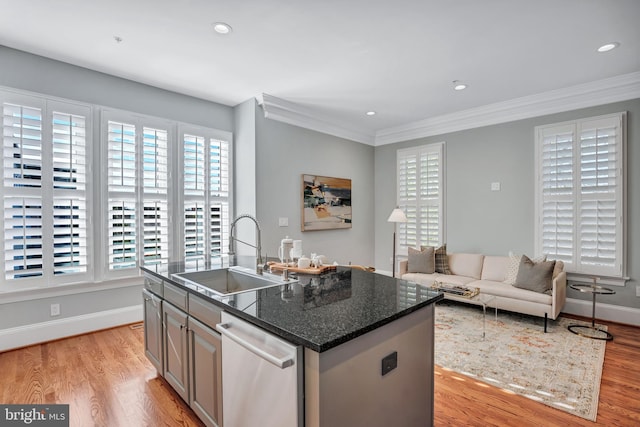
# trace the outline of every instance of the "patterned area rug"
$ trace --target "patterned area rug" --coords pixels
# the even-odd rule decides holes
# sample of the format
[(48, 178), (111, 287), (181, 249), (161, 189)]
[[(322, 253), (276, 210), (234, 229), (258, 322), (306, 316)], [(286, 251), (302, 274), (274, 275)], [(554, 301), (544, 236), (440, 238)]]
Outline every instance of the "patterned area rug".
[(435, 364), (454, 371), (592, 421), (596, 420), (600, 386), (606, 341), (589, 339), (572, 333), (566, 329), (571, 323), (590, 324), (560, 317), (555, 321), (549, 320), (548, 333), (543, 332), (543, 319), (498, 310), (497, 322), (493, 308), (487, 308), (485, 335), (483, 339), (482, 307), (443, 301), (436, 306), (435, 332)]

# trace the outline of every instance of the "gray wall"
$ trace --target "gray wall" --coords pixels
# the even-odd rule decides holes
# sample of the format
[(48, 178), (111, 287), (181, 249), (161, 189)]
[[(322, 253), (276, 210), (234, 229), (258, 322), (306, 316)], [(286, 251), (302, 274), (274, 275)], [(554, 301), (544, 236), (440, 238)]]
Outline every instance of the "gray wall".
[[(377, 147), (375, 151), (375, 171), (376, 205), (375, 226), (376, 244), (375, 263), (380, 268), (389, 269), (392, 246), (393, 227), (386, 219), (396, 203), (396, 150), (403, 148), (444, 141), (446, 164), (445, 239), (448, 251), (505, 255), (510, 251), (517, 253), (534, 253), (534, 127), (541, 125), (624, 111), (628, 111), (627, 158), (628, 171), (627, 188), (627, 212), (628, 274), (632, 279), (625, 288), (615, 287), (616, 295), (608, 296), (602, 302), (636, 308), (640, 308), (640, 299), (634, 295), (640, 272), (640, 225), (637, 220), (640, 216), (640, 169), (636, 167), (640, 162), (640, 99), (468, 130)], [(585, 299), (589, 297), (569, 289), (569, 298)], [(489, 186), (493, 182), (501, 182), (501, 192), (491, 192)]]
[[(263, 227), (263, 248), (270, 256), (277, 256), (277, 248), (281, 239), (286, 236), (303, 241), (303, 253), (309, 256), (312, 252), (325, 255), (333, 262), (372, 265), (374, 253), (374, 188), (372, 184), (374, 176), (374, 151), (373, 147), (280, 122), (266, 119), (259, 108), (256, 115), (257, 127), (256, 158), (257, 170), (257, 212)], [(301, 232), (301, 188), (302, 174), (309, 174), (352, 179), (352, 205), (353, 221), (351, 229)], [(278, 217), (287, 217), (289, 225), (285, 227), (278, 227)]]
[(16, 50), (0, 45), (0, 86), (4, 86), (98, 105), (111, 107), (213, 128), (226, 131), (233, 132), (233, 108), (196, 98), (160, 89), (113, 76)]

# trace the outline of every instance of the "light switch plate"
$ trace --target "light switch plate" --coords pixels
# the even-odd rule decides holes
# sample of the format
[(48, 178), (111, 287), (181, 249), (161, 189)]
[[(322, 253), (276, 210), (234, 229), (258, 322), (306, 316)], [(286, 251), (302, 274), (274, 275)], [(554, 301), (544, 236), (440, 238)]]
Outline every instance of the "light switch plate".
[(288, 218), (286, 217), (280, 217), (279, 220), (279, 226), (282, 227), (287, 227), (288, 225)]
[(492, 182), (491, 185), (491, 191), (500, 191), (501, 189), (501, 183), (499, 182)]

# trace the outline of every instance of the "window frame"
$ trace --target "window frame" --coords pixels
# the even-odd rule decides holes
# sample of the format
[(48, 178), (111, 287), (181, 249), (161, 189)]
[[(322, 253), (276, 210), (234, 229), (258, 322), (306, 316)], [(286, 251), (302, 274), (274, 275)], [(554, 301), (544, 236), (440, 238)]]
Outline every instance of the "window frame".
[[(233, 145), (231, 132), (207, 128), (195, 125), (179, 124), (178, 131), (175, 147), (174, 158), (179, 159), (178, 166), (183, 165), (176, 172), (177, 177), (176, 184), (179, 189), (177, 198), (180, 209), (178, 220), (174, 221), (176, 225), (175, 235), (182, 244), (175, 252), (175, 257), (186, 262), (200, 262), (196, 259), (186, 260), (185, 247), (185, 202), (202, 202), (205, 206), (205, 222), (209, 221), (211, 208), (214, 203), (227, 203), (228, 209), (228, 215), (225, 223), (223, 219), (221, 235), (222, 249), (228, 241), (229, 227), (234, 214), (233, 191), (234, 187), (233, 180)], [(227, 196), (213, 195), (210, 187), (211, 167), (210, 162), (205, 168), (205, 185), (202, 197), (195, 195), (185, 195), (184, 153), (185, 149), (184, 144), (186, 134), (206, 138), (209, 144), (207, 153), (210, 157), (211, 140), (225, 141), (228, 145), (227, 149), (228, 161), (228, 185)], [(206, 232), (207, 228), (205, 225), (205, 241), (204, 246), (205, 258), (211, 254), (211, 232)]]
[[(136, 232), (141, 240), (136, 250), (138, 255), (135, 267), (117, 272), (110, 271), (105, 260), (108, 254), (107, 210), (108, 190), (107, 165), (109, 160), (106, 154), (107, 146), (104, 125), (109, 119), (129, 123), (141, 123), (140, 132), (146, 127), (167, 129), (167, 184), (166, 197), (169, 216), (168, 221), (169, 251), (167, 262), (180, 261), (183, 247), (181, 239), (182, 197), (180, 189), (182, 169), (182, 147), (177, 143), (179, 129), (196, 129), (227, 143), (229, 155), (228, 160), (229, 185), (228, 189), (229, 223), (233, 214), (233, 133), (203, 126), (87, 103), (4, 87), (0, 87), (0, 104), (4, 110), (5, 103), (36, 108), (42, 117), (39, 123), (42, 143), (51, 142), (54, 135), (53, 112), (80, 115), (84, 117), (84, 161), (85, 173), (84, 192), (86, 203), (86, 272), (52, 275), (33, 278), (6, 279), (4, 270), (0, 279), (0, 301), (14, 301), (119, 287), (139, 284), (140, 269), (144, 248), (143, 215), (136, 225)], [(57, 163), (52, 146), (44, 153), (39, 172), (44, 176), (38, 182), (43, 182), (46, 176), (51, 180), (60, 173), (73, 172), (62, 164), (61, 169), (46, 171), (46, 165)], [(43, 268), (53, 270), (53, 251), (43, 250)], [(36, 188), (34, 192), (45, 193), (51, 200), (50, 206), (54, 206), (55, 189)], [(3, 178), (1, 195), (3, 200), (12, 196), (4, 189), (4, 158), (0, 168)], [(52, 225), (54, 215), (43, 214), (40, 222)], [(138, 209), (142, 213), (138, 200), (145, 200), (145, 194), (135, 194)], [(53, 242), (53, 233), (47, 241), (42, 242), (43, 249)], [(69, 189), (61, 189), (63, 199), (67, 200)], [(3, 241), (0, 251), (4, 265), (5, 246)], [(142, 177), (142, 169), (136, 185), (139, 190)], [(3, 215), (0, 221), (4, 231), (5, 219)], [(62, 176), (59, 182), (66, 182), (67, 176)], [(158, 197), (148, 193), (146, 199)], [(144, 160), (140, 156), (137, 165)], [(4, 121), (0, 127), (4, 132)]]
[[(42, 247), (51, 249), (50, 254), (43, 250), (42, 257), (42, 276), (6, 279), (5, 250), (5, 235), (3, 231), (3, 242), (0, 252), (3, 268), (0, 280), (0, 292), (12, 292), (27, 289), (46, 289), (68, 284), (83, 283), (92, 280), (94, 273), (94, 249), (90, 243), (93, 239), (94, 234), (92, 218), (93, 208), (93, 189), (88, 178), (92, 175), (93, 137), (93, 110), (91, 105), (73, 101), (8, 90), (0, 90), (0, 106), (4, 112), (4, 103), (39, 109), (42, 117), (40, 134), (41, 146), (40, 186), (21, 190), (28, 192), (25, 196), (39, 198), (41, 202), (42, 228), (44, 232), (42, 236)], [(85, 239), (87, 243), (85, 252), (86, 264), (83, 271), (63, 274), (55, 274), (54, 255), (54, 224), (55, 214), (54, 208), (56, 199), (65, 194), (74, 197), (78, 196), (85, 203)], [(60, 113), (81, 116), (84, 120), (84, 190), (64, 189), (54, 189), (54, 166), (55, 168), (54, 145), (55, 135), (53, 122), (55, 113)], [(5, 188), (3, 177), (2, 188), (3, 206), (5, 198), (11, 197), (11, 193), (18, 193), (15, 189)], [(3, 136), (3, 160), (0, 166), (1, 176), (5, 175), (4, 160), (4, 121), (0, 126)], [(5, 225), (4, 214), (0, 219), (0, 223), (4, 231)]]
[[(408, 223), (400, 223), (398, 227), (397, 252), (399, 256), (407, 256), (409, 247), (415, 247), (408, 244), (407, 239), (408, 227), (413, 224), (411, 212), (408, 211), (407, 206), (411, 204), (403, 198), (403, 182), (401, 161), (410, 156), (419, 156), (423, 154), (436, 154), (439, 159), (439, 167), (437, 172), (439, 185), (437, 201), (423, 199), (419, 195), (416, 188), (415, 216), (416, 240), (416, 245), (441, 246), (446, 240), (446, 219), (445, 210), (446, 190), (445, 173), (446, 163), (445, 150), (446, 146), (445, 142), (437, 142), (408, 148), (398, 149), (396, 153), (396, 184), (397, 206), (404, 212), (408, 219)], [(429, 235), (429, 232), (423, 233), (426, 229), (418, 224), (417, 212), (424, 206), (436, 206), (438, 210), (438, 232), (437, 242), (433, 239), (422, 239), (423, 234)], [(420, 182), (415, 183), (419, 186)]]
[[(534, 233), (535, 253), (547, 252), (543, 240), (544, 203), (559, 200), (572, 204), (571, 249), (570, 261), (564, 263), (568, 279), (583, 282), (592, 282), (592, 277), (598, 277), (601, 284), (624, 286), (626, 282), (627, 260), (627, 214), (626, 210), (627, 196), (627, 161), (626, 112), (616, 113), (539, 126), (535, 127), (535, 208), (535, 228)], [(582, 254), (580, 229), (583, 224), (588, 223), (588, 219), (580, 216), (580, 209), (584, 207), (587, 201), (603, 201), (614, 201), (615, 209), (614, 227), (615, 235), (615, 248), (614, 265), (610, 267), (603, 265), (591, 265), (580, 262)], [(616, 157), (615, 167), (605, 170), (614, 172), (613, 176), (616, 180), (613, 196), (601, 191), (604, 196), (598, 197), (596, 189), (588, 193), (583, 192), (581, 151), (583, 135), (593, 129), (601, 129), (605, 127), (616, 128), (614, 148)], [(543, 182), (544, 178), (543, 167), (544, 158), (543, 145), (545, 136), (560, 135), (561, 132), (572, 137), (571, 169), (572, 173), (571, 179), (565, 180), (571, 182), (571, 194), (559, 196), (543, 194)], [(550, 254), (550, 258), (555, 258), (555, 254)]]

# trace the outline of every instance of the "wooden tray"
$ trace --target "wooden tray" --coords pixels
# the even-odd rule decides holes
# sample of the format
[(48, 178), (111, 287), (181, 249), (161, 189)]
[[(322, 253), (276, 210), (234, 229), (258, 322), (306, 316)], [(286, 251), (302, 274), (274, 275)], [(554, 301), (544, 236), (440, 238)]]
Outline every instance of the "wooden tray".
[(319, 267), (299, 268), (298, 267), (288, 266), (283, 263), (270, 262), (266, 264), (268, 264), (272, 271), (281, 271), (287, 268), (289, 272), (293, 272), (303, 274), (313, 274), (315, 275), (325, 273), (325, 272), (335, 270), (336, 266), (332, 265), (328, 265)]

